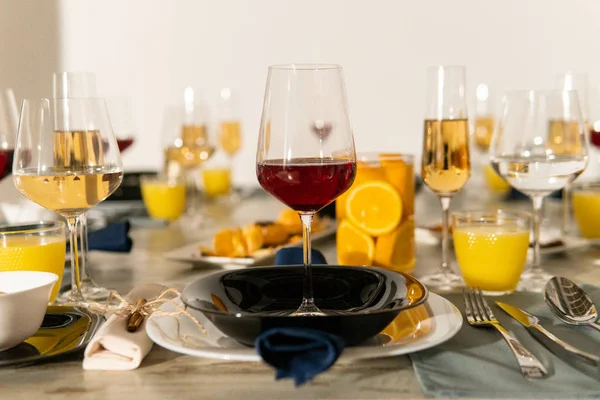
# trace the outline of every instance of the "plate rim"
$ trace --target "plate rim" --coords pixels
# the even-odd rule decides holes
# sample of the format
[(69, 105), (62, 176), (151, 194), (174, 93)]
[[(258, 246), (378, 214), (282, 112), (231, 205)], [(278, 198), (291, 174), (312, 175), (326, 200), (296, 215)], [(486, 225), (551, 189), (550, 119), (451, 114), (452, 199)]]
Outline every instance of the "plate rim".
[[(429, 332), (423, 337), (412, 343), (394, 346), (355, 346), (347, 348), (340, 357), (340, 362), (349, 361), (391, 357), (401, 355), (405, 355), (437, 346), (453, 338), (460, 330), (464, 322), (461, 312), (453, 303), (438, 294), (430, 292), (427, 301), (422, 305), (428, 305), (433, 300), (439, 308), (445, 306), (450, 308), (451, 313), (432, 315), (426, 320), (434, 320), (435, 324), (434, 330)], [(177, 353), (197, 357), (233, 361), (251, 362), (262, 361), (259, 355), (251, 347), (234, 349), (213, 347), (206, 349), (199, 349), (174, 345), (169, 341), (160, 339), (161, 333), (156, 321), (161, 316), (151, 315), (148, 319), (145, 329), (152, 342), (163, 348)], [(451, 320), (442, 336), (434, 340), (432, 338), (439, 328), (436, 319), (443, 315)], [(161, 308), (170, 305), (165, 303)], [(182, 316), (172, 316), (177, 319)]]

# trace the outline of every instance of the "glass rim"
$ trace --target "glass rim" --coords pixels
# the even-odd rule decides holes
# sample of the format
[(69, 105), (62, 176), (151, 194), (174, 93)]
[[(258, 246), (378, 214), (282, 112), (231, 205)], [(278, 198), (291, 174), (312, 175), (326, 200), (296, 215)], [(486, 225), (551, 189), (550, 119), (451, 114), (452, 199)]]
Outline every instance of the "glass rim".
[(485, 220), (504, 219), (514, 220), (523, 219), (528, 220), (530, 223), (533, 219), (533, 214), (529, 212), (516, 210), (504, 210), (500, 209), (495, 211), (483, 210), (458, 210), (452, 212), (452, 220), (454, 221), (457, 219), (474, 222), (482, 222)]
[(356, 162), (364, 162), (389, 161), (400, 160), (412, 163), (414, 163), (415, 158), (415, 154), (403, 153), (393, 153), (385, 152), (369, 151), (364, 152), (356, 152)]
[(51, 220), (34, 221), (14, 223), (0, 224), (0, 236), (16, 235), (25, 235), (49, 233), (61, 230), (64, 232), (66, 228), (65, 222), (57, 220), (53, 221)]
[(459, 69), (466, 70), (466, 65), (454, 64), (440, 64), (438, 65), (431, 65), (427, 67), (427, 70), (431, 71), (432, 70), (447, 69)]
[(288, 64), (275, 64), (269, 66), (269, 70), (309, 71), (332, 70), (342, 70), (342, 66), (338, 64), (320, 63), (292, 63)]

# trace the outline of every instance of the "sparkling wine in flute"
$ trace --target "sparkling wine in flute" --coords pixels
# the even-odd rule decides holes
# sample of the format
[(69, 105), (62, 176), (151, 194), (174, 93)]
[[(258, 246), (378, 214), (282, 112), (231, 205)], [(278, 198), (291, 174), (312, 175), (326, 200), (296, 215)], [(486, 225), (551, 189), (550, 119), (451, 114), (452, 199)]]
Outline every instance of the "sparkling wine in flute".
[(425, 125), (422, 170), (422, 176), (426, 185), (433, 191), (440, 194), (450, 195), (461, 190), (468, 180), (470, 175), (469, 138), (468, 122), (465, 118), (455, 120), (426, 120)]
[(221, 133), (220, 131), (219, 141), (222, 148), (230, 157), (237, 153), (240, 149), (242, 144), (240, 124), (239, 121), (222, 121), (221, 124)]
[(205, 146), (208, 141), (207, 131), (205, 125), (183, 125), (181, 129), (181, 138), (183, 146), (188, 147), (198, 147)]
[(476, 146), (482, 151), (486, 151), (489, 149), (493, 135), (495, 121), (493, 116), (478, 116), (475, 120), (474, 133), (474, 137)]
[(548, 130), (549, 139), (548, 142), (548, 147), (553, 153), (558, 155), (563, 154), (572, 154), (581, 152), (582, 145), (580, 132), (581, 126), (579, 121), (568, 121), (555, 119), (549, 121)]
[(559, 155), (548, 157), (543, 155), (530, 157), (514, 156), (502, 156), (493, 158), (491, 162), (492, 166), (497, 173), (501, 176), (513, 187), (523, 193), (530, 196), (545, 196), (557, 190), (561, 190), (567, 183), (571, 181), (585, 169), (587, 156), (581, 155)]
[(104, 148), (106, 144), (103, 140), (99, 131), (95, 130), (90, 130), (86, 131), (56, 131), (54, 138), (54, 165), (56, 169), (62, 168), (67, 169), (88, 168), (86, 167), (101, 166), (104, 164)]
[(165, 159), (167, 170), (168, 170), (171, 164), (175, 163), (184, 169), (196, 168), (209, 159), (214, 154), (215, 150), (214, 146), (208, 145), (204, 145), (202, 146), (198, 146), (190, 147), (186, 146), (178, 147), (169, 147), (165, 149)]
[(117, 189), (121, 182), (123, 174), (121, 168), (99, 167), (90, 167), (90, 168), (66, 171), (62, 168), (45, 170), (43, 175), (38, 174), (37, 168), (26, 169), (13, 178), (17, 189), (32, 201), (47, 209), (55, 211), (64, 216), (75, 216), (83, 213), (104, 200)]

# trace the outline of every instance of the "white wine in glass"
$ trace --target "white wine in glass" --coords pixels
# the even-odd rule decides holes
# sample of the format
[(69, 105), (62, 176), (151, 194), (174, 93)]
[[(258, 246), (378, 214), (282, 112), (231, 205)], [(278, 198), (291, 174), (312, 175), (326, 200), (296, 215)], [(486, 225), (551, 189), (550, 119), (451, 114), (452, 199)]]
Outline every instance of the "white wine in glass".
[(540, 256), (540, 237), (541, 215), (544, 198), (553, 192), (563, 189), (586, 168), (588, 155), (584, 120), (579, 104), (577, 93), (573, 91), (531, 91), (509, 92), (504, 96), (502, 117), (490, 148), (491, 165), (511, 186), (532, 199), (534, 211), (533, 235), (534, 239), (534, 255), (532, 263), (522, 276), (519, 290), (540, 291), (551, 276), (542, 270)]
[(453, 272), (449, 264), (450, 255), (449, 244), (449, 217), (450, 203), (452, 196), (461, 190), (470, 177), (471, 169), (469, 147), (469, 128), (465, 95), (465, 68), (461, 66), (437, 66), (428, 68), (427, 110), (425, 118), (421, 174), (425, 185), (439, 197), (442, 208), (442, 261), (439, 269), (435, 272), (422, 278), (424, 283), (439, 290), (450, 290), (462, 284), (462, 278)]
[(13, 177), (15, 185), (22, 194), (34, 202), (65, 217), (69, 225), (72, 273), (72, 287), (69, 300), (75, 305), (85, 305), (87, 300), (83, 297), (81, 289), (82, 278), (80, 270), (80, 263), (85, 264), (85, 249), (79, 242), (80, 238), (79, 231), (80, 219), (88, 210), (104, 200), (118, 188), (122, 180), (123, 172), (120, 154), (112, 129), (105, 102), (99, 98), (58, 99), (23, 100), (13, 168)]

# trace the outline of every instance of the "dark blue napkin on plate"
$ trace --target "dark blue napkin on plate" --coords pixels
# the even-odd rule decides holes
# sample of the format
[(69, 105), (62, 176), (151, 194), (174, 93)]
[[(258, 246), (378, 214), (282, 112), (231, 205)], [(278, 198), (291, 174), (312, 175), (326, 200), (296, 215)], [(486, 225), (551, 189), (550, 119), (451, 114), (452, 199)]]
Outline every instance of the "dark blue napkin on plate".
[[(264, 332), (258, 336), (255, 342), (256, 350), (265, 362), (276, 369), (276, 379), (293, 378), (297, 387), (311, 380), (317, 375), (325, 371), (333, 365), (342, 353), (344, 348), (344, 341), (340, 338), (326, 332), (311, 329), (291, 328), (274, 328)], [(275, 265), (301, 265), (303, 261), (303, 248), (283, 248), (276, 253), (275, 260)], [(325, 256), (317, 250), (312, 249), (312, 264), (326, 264)]]
[[(126, 222), (113, 223), (94, 231), (88, 232), (88, 250), (92, 250), (112, 252), (130, 252), (133, 244), (132, 240), (129, 236), (130, 224), (127, 220)], [(67, 244), (67, 251), (69, 251), (69, 244)]]
[[(303, 249), (296, 247), (291, 247), (287, 248), (283, 248), (276, 252), (274, 261), (275, 265), (303, 265)], [(312, 260), (312, 264), (316, 265), (321, 264), (327, 264), (326, 260), (322, 253), (318, 250), (312, 249), (311, 254)]]

